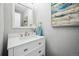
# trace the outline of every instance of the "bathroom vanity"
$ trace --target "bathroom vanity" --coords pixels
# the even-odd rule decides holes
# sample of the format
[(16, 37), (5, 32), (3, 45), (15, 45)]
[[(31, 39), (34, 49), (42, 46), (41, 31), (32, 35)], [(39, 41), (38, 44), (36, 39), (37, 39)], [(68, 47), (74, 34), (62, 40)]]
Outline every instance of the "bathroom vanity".
[(44, 36), (40, 36), (28, 37), (23, 37), (15, 36), (17, 37), (12, 36), (8, 36), (8, 49), (7, 47), (8, 51), (8, 55), (11, 56), (44, 56), (45, 54), (45, 41)]
[[(32, 33), (31, 36), (27, 33), (23, 34), (25, 35), (21, 34), (11, 34), (13, 35), (9, 34), (8, 35), (8, 47), (7, 48), (9, 57), (10, 56), (44, 56), (45, 54), (45, 41), (44, 36), (38, 36), (34, 35), (34, 37)], [(14, 29), (18, 28), (16, 29), (25, 29), (29, 28), (32, 29), (30, 28), (34, 29), (37, 27), (35, 26), (36, 22), (34, 16), (35, 15), (34, 10), (33, 4), (29, 3), (31, 4), (23, 3), (14, 3), (16, 4), (12, 4), (12, 9), (13, 7), (12, 12), (12, 19), (13, 17), (12, 22), (12, 28)]]

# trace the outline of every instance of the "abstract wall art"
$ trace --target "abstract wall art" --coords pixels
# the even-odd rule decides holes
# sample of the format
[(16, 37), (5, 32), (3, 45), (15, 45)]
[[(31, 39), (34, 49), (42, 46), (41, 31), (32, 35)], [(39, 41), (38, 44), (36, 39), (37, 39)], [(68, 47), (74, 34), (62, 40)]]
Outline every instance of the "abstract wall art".
[(79, 3), (51, 3), (51, 20), (52, 26), (78, 26), (79, 24)]

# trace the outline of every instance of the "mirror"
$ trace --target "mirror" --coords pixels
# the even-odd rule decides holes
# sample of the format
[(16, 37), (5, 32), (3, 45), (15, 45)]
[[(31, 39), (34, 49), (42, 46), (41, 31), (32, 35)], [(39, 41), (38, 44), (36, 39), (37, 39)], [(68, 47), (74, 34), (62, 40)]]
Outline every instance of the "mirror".
[(25, 4), (18, 3), (16, 4), (14, 4), (14, 11), (13, 15), (14, 13), (14, 18), (12, 22), (13, 22), (13, 28), (31, 28), (35, 27), (34, 15), (33, 10), (34, 12), (33, 5), (34, 4), (29, 3), (27, 4), (23, 3)]

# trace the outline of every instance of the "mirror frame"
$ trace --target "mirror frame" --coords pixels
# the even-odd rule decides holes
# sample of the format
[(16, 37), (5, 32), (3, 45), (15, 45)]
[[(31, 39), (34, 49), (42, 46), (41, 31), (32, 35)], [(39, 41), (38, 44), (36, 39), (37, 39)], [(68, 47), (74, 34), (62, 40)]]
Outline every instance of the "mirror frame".
[[(27, 7), (32, 9), (33, 10), (32, 14), (33, 12), (33, 26), (22, 26), (24, 27), (20, 26), (18, 27), (14, 26), (15, 13), (15, 4), (22, 4), (20, 3), (13, 3), (12, 6), (12, 28), (36, 28), (36, 24), (35, 13), (34, 14), (35, 10), (34, 12), (34, 7), (29, 7), (31, 6), (27, 5)], [(28, 5), (29, 4), (30, 4), (29, 2)], [(27, 3), (26, 3), (26, 4), (27, 4)]]

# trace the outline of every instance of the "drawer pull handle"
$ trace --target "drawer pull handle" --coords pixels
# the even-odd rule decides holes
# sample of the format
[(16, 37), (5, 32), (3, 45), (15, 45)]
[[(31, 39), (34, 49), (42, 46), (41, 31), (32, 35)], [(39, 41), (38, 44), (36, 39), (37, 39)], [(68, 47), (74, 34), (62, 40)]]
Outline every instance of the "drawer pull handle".
[(43, 43), (39, 42), (38, 44), (41, 45)]
[(41, 55), (44, 56), (44, 55), (45, 54)]
[(24, 49), (24, 52), (28, 50), (29, 49)]
[(41, 53), (41, 50), (38, 52)]

